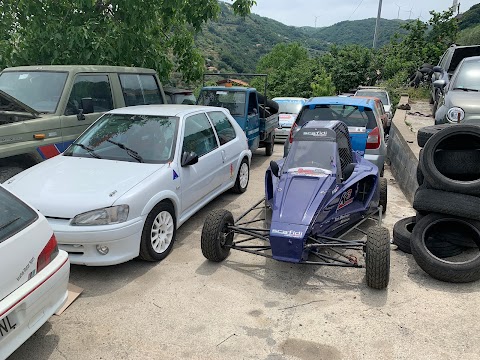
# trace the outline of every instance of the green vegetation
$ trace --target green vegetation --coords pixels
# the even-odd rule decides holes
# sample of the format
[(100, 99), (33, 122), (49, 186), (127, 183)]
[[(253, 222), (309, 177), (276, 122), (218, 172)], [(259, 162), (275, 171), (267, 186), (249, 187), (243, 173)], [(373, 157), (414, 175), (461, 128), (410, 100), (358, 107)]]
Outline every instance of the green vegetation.
[[(92, 64), (138, 66), (155, 68), (163, 79), (167, 79), (172, 71), (179, 71), (185, 80), (199, 79), (204, 69), (204, 57), (194, 45), (194, 33), (198, 31), (205, 22), (216, 17), (221, 9), (217, 0), (199, 0), (194, 2), (181, 0), (157, 1), (120, 0), (112, 2), (108, 0), (5, 0), (0, 2), (0, 68), (12, 66), (38, 64)], [(232, 11), (243, 16), (247, 15), (255, 1), (249, 0), (234, 0)]]

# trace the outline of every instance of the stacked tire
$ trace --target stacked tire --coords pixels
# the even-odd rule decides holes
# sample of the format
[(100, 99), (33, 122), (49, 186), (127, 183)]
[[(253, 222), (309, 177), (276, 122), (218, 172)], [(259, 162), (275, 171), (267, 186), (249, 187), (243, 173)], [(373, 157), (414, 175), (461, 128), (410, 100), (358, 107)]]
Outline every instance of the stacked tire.
[(393, 240), (400, 250), (412, 254), (420, 267), (431, 276), (439, 280), (458, 283), (480, 280), (480, 126), (472, 125), (447, 125), (427, 126), (419, 130), (417, 137), (418, 144), (421, 148), (417, 173), (417, 181), (419, 185), (414, 198), (413, 206), (416, 211), (416, 216), (403, 219), (396, 223), (393, 230)]

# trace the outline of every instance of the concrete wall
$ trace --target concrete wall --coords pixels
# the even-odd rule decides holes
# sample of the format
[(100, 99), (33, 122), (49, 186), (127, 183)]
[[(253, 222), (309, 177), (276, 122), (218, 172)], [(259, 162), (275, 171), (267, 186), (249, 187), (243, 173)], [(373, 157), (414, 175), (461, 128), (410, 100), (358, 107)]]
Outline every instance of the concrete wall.
[[(418, 164), (418, 156), (420, 148), (417, 146), (416, 134), (412, 132), (405, 122), (406, 116), (406, 110), (397, 109), (393, 118), (389, 136), (387, 156), (389, 160), (391, 171), (400, 187), (408, 200), (413, 203), (414, 194), (418, 186), (416, 178), (416, 172)], [(402, 96), (400, 100), (399, 104), (408, 104), (409, 100), (408, 96)]]

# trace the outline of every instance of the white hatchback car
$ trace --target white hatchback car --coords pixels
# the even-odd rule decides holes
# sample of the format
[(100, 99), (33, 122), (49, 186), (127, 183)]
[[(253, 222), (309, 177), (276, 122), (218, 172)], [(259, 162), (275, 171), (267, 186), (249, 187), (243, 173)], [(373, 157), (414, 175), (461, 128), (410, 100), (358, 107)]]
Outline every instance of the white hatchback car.
[(70, 266), (67, 253), (63, 251), (59, 251), (52, 230), (47, 221), (42, 215), (27, 205), (0, 185), (0, 359), (4, 359), (8, 356), (40, 328), (66, 301)]
[(226, 109), (221, 108), (186, 105), (147, 105), (112, 110), (101, 117), (93, 124), (62, 154), (28, 169), (5, 182), (5, 186), (32, 204), (46, 216), (56, 235), (60, 247), (69, 253), (71, 263), (100, 266), (122, 263), (138, 256), (146, 261), (159, 261), (166, 257), (173, 246), (177, 228), (201, 208), (217, 196), (229, 189), (241, 194), (248, 186), (251, 155), (245, 134)]

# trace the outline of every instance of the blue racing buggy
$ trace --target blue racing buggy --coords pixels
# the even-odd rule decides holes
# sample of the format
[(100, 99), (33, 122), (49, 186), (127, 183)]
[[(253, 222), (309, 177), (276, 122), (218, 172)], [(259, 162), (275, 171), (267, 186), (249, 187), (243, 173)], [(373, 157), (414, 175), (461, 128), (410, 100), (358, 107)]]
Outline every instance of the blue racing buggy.
[[(223, 261), (232, 249), (292, 263), (348, 267), (366, 267), (366, 281), (368, 286), (378, 289), (387, 287), (389, 280), (390, 254), (390, 238), (388, 229), (381, 226), (382, 215), (387, 205), (387, 180), (379, 176), (379, 168), (353, 151), (347, 126), (341, 121), (309, 121), (294, 136), (291, 149), (286, 157), (277, 162), (271, 161), (265, 175), (265, 197), (236, 219), (225, 209), (211, 211), (206, 218), (202, 231), (201, 244), (203, 255), (209, 260), (217, 262)], [(351, 251), (363, 251), (365, 259), (364, 263), (358, 261)], [(360, 239), (350, 239), (353, 230), (367, 236)], [(366, 231), (359, 226), (372, 220), (376, 223)]]

